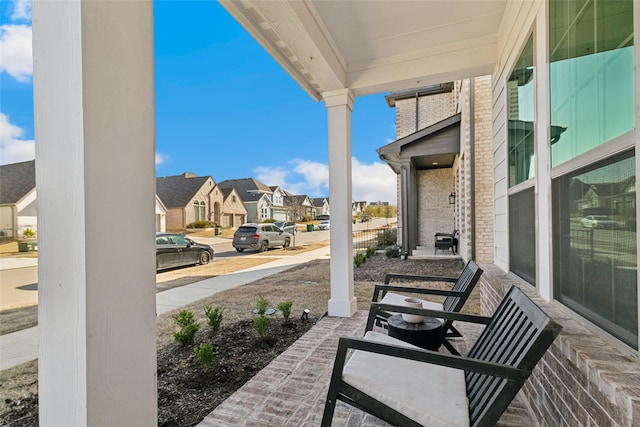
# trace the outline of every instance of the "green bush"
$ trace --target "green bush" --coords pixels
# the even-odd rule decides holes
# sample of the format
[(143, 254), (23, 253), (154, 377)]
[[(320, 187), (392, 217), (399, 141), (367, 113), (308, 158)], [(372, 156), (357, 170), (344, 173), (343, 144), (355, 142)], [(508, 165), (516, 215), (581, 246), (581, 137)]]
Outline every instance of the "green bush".
[(304, 217), (303, 215), (301, 222), (309, 222), (313, 219), (310, 217), (305, 215)]
[(174, 333), (174, 338), (180, 345), (185, 346), (193, 344), (196, 333), (200, 330), (200, 325), (196, 322), (192, 312), (186, 310), (182, 310), (173, 316), (174, 321), (180, 326), (180, 330)]
[(290, 316), (293, 303), (292, 301), (286, 301), (279, 304), (278, 304), (277, 308), (281, 311), (285, 321), (288, 321)]
[(360, 266), (366, 259), (366, 254), (362, 252), (360, 252), (354, 255), (354, 263), (356, 267), (360, 267)]
[(195, 323), (182, 328), (178, 331), (174, 333), (174, 340), (184, 347), (193, 344), (196, 334), (199, 330), (201, 326)]
[(258, 315), (263, 316), (265, 315), (266, 311), (269, 307), (270, 304), (268, 300), (266, 299), (261, 295), (260, 294), (257, 302), (256, 305), (256, 311)]
[(27, 228), (23, 231), (23, 236), (26, 238), (31, 238), (35, 236), (37, 234), (32, 230), (33, 229)]
[(393, 228), (394, 229), (386, 229), (378, 233), (377, 240), (377, 247), (382, 248), (387, 247), (392, 245), (396, 245), (397, 241), (397, 229)]
[(202, 343), (199, 345), (194, 347), (194, 352), (201, 364), (207, 368), (210, 368), (213, 362), (214, 356), (214, 352), (212, 343)]
[(262, 220), (262, 223), (272, 223), (276, 222), (276, 219), (270, 218), (268, 219), (266, 219)]
[(389, 258), (396, 258), (400, 257), (400, 247), (396, 245), (392, 245), (394, 246), (390, 246), (385, 249), (385, 255)]
[(218, 227), (219, 225), (212, 221), (198, 221), (187, 224), (186, 228), (211, 228)]
[(259, 316), (255, 318), (254, 319), (252, 325), (254, 329), (258, 332), (259, 336), (263, 338), (267, 335), (267, 331), (269, 323), (269, 319), (263, 316)]
[(208, 323), (215, 333), (219, 329), (223, 319), (223, 314), (224, 308), (220, 307), (216, 307), (214, 308), (210, 305), (206, 305), (204, 308), (205, 314), (208, 319)]
[(366, 253), (366, 257), (369, 258), (375, 254), (376, 252), (376, 248), (372, 246), (371, 246), (367, 248)]

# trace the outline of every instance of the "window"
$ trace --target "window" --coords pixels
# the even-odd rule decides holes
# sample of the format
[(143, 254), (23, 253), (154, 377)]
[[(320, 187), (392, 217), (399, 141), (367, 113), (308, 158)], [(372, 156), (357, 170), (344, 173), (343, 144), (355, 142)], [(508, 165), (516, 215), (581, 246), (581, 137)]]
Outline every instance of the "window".
[(632, 347), (637, 348), (637, 271), (635, 181), (635, 158), (631, 152), (616, 156), (553, 180), (552, 186), (554, 207), (553, 228), (555, 298)]
[(508, 128), (509, 187), (513, 186), (534, 177), (534, 111), (535, 107), (534, 86), (533, 38), (530, 36), (507, 82)]
[(536, 283), (535, 204), (535, 187), (532, 179), (535, 175), (535, 141), (534, 137), (535, 117), (535, 92), (533, 35), (530, 35), (521, 53), (507, 82), (508, 133), (507, 137), (508, 147), (509, 175), (508, 180), (510, 188), (520, 184), (526, 183), (511, 191), (508, 201), (509, 219), (509, 263), (511, 271), (533, 285)]
[(206, 221), (207, 219), (206, 210), (206, 206), (204, 201), (200, 203), (200, 220), (202, 221)]
[(634, 129), (634, 93), (633, 12), (633, 2), (629, 0), (587, 0), (579, 1), (551, 0), (550, 5), (549, 38), (550, 66), (551, 132), (551, 148), (552, 168)]
[(268, 212), (268, 208), (266, 207), (261, 207), (260, 212), (260, 218), (263, 220), (268, 218), (269, 216)]
[(200, 205), (198, 201), (195, 201), (193, 206), (194, 214), (194, 222), (196, 222), (200, 221)]

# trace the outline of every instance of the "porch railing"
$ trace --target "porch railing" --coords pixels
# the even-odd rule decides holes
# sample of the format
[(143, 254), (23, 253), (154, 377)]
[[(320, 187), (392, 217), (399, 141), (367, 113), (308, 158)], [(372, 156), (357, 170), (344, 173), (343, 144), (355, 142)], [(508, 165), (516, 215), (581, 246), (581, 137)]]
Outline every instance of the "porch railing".
[(365, 250), (370, 247), (374, 247), (378, 251), (397, 244), (397, 227), (390, 227), (388, 228), (382, 228), (367, 230), (353, 231), (353, 250), (356, 252)]

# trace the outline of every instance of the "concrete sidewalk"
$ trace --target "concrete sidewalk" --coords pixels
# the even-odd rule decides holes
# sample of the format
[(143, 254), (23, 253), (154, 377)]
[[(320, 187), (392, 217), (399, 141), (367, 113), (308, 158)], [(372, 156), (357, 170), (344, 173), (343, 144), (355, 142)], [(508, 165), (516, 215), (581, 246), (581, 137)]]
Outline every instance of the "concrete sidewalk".
[[(330, 247), (326, 246), (318, 249), (293, 255), (287, 255), (274, 261), (229, 274), (215, 277), (180, 287), (170, 289), (156, 294), (156, 313), (160, 315), (228, 289), (231, 289), (258, 280), (312, 260), (330, 258)], [(34, 360), (38, 358), (38, 326), (28, 329), (0, 336), (0, 371)]]

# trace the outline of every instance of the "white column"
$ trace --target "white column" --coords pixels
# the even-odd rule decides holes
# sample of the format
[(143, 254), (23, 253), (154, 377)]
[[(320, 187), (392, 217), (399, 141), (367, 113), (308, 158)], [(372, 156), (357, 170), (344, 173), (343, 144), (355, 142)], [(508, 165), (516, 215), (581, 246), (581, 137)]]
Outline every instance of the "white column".
[(104, 1), (33, 1), (33, 40), (37, 199), (39, 220), (39, 426), (157, 426), (155, 279), (155, 219), (153, 10), (151, 1), (120, 2)]
[(351, 116), (354, 99), (353, 94), (347, 89), (324, 93), (324, 99), (328, 114), (329, 172), (331, 215), (330, 237), (331, 241), (330, 275), (331, 281), (331, 297), (328, 303), (328, 315), (333, 316), (350, 317), (357, 309), (354, 293), (353, 273), (352, 228), (351, 214), (352, 194), (351, 157)]
[(536, 184), (535, 188), (536, 222), (536, 283), (540, 296), (548, 301), (553, 298), (552, 279), (552, 217), (551, 186), (550, 127), (549, 67), (547, 63), (547, 49), (548, 44), (546, 26), (547, 18), (546, 7), (541, 6), (537, 15), (534, 45), (535, 49), (535, 82), (536, 92), (535, 131), (536, 157), (535, 164), (536, 168), (535, 173)]

